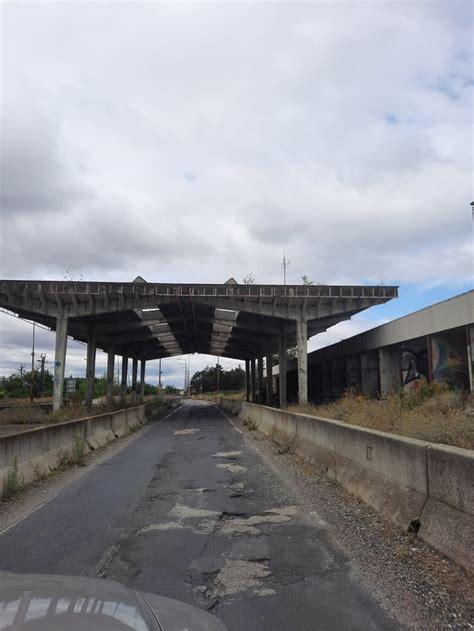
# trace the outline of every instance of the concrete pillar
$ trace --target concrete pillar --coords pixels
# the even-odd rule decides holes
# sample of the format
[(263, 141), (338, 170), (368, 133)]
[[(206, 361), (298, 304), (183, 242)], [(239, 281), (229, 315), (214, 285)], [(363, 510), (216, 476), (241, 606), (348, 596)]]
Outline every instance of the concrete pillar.
[(264, 404), (264, 388), (263, 371), (263, 367), (264, 358), (259, 356), (257, 361), (258, 383), (258, 401), (260, 404)]
[(283, 332), (279, 337), (279, 346), (278, 350), (279, 358), (279, 397), (280, 407), (282, 408), (286, 407), (287, 399), (287, 380), (286, 341), (286, 336)]
[(379, 385), (379, 357), (378, 350), (374, 350), (360, 353), (361, 361), (361, 385), (362, 393), (369, 398), (378, 398), (380, 390)]
[(55, 353), (54, 374), (53, 399), (53, 412), (61, 408), (63, 403), (63, 392), (66, 356), (67, 342), (67, 318), (56, 318), (56, 325)]
[(255, 358), (254, 358), (250, 360), (251, 374), (251, 393), (250, 391), (251, 398), (251, 402), (256, 403), (256, 362)]
[(379, 349), (379, 372), (380, 396), (383, 398), (392, 393), (399, 392), (401, 388), (401, 349), (399, 344)]
[(145, 382), (146, 360), (141, 360), (140, 373), (140, 386), (139, 391), (140, 403), (143, 403), (144, 399)]
[(123, 407), (126, 403), (127, 388), (128, 366), (128, 356), (122, 356), (122, 364), (121, 387), (121, 403)]
[(250, 400), (251, 381), (250, 370), (250, 362), (249, 360), (245, 360), (245, 377), (246, 397), (246, 401), (249, 402)]
[(474, 372), (474, 324), (469, 324), (471, 325), (466, 326), (466, 332), (467, 354), (468, 369), (469, 379), (469, 385), (470, 393), (474, 393), (474, 378), (473, 380)]
[(270, 342), (267, 349), (266, 360), (266, 401), (267, 405), (272, 405), (273, 399), (273, 367), (272, 348)]
[(89, 412), (92, 408), (92, 404), (94, 396), (95, 375), (96, 353), (96, 340), (95, 335), (92, 331), (89, 335), (87, 347), (86, 376), (86, 408)]
[(106, 394), (106, 401), (108, 406), (112, 405), (113, 397), (113, 385), (114, 373), (115, 355), (113, 350), (109, 350), (107, 358), (107, 371)]
[(134, 358), (132, 360), (132, 388), (131, 386), (132, 392), (132, 401), (135, 402), (137, 401), (137, 386), (138, 364), (138, 359)]
[(307, 358), (307, 322), (305, 318), (299, 318), (296, 323), (297, 335), (297, 353), (298, 375), (298, 381), (299, 403), (301, 405), (307, 404), (308, 400), (308, 381)]

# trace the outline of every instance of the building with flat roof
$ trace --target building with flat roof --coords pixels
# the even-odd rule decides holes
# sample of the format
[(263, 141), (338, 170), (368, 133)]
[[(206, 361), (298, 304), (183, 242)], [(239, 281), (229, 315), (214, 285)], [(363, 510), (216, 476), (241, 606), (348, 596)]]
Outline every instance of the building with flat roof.
[[(408, 390), (423, 382), (445, 382), (454, 387), (473, 392), (474, 324), (474, 291), (469, 291), (344, 340), (312, 352), (308, 354), (308, 397), (311, 401), (319, 402), (336, 398), (348, 389), (359, 391), (370, 397), (386, 396), (390, 391), (402, 389)], [(297, 400), (298, 384), (295, 360), (289, 360), (287, 374), (288, 401)], [(275, 365), (273, 374), (280, 372)]]

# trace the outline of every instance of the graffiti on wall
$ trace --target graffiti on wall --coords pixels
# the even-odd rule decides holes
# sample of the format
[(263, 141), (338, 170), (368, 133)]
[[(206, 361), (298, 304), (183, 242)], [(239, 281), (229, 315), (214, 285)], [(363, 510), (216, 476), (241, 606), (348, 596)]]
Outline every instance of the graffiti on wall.
[(428, 360), (427, 355), (427, 351), (423, 350), (418, 352), (408, 348), (402, 349), (401, 365), (403, 382), (404, 386), (420, 379), (427, 379), (428, 373), (427, 366)]
[(433, 376), (434, 381), (444, 381), (452, 387), (463, 388), (468, 386), (467, 361), (463, 361), (463, 340), (457, 338), (453, 333), (451, 336), (447, 335), (442, 336), (432, 337), (432, 354)]

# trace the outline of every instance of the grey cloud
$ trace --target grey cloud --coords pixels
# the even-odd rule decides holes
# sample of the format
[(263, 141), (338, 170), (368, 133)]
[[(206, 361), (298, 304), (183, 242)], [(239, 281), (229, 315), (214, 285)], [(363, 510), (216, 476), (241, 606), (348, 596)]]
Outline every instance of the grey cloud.
[[(2, 86), (6, 97), (3, 109), (1, 263), (4, 277), (62, 277), (67, 268), (88, 278), (127, 280), (139, 274), (150, 280), (225, 281), (230, 275), (240, 279), (252, 268), (259, 282), (280, 282), (283, 249), (291, 260), (289, 278), (298, 282), (304, 273), (319, 282), (356, 282), (384, 277), (387, 282), (442, 282), (449, 286), (470, 278), (470, 173), (473, 168), (467, 129), (472, 123), (470, 74), (472, 15), (471, 3), (236, 3), (232, 4), (152, 3), (37, 3), (7, 3), (3, 9)], [(395, 115), (398, 125), (386, 124), (388, 115)]]
[(91, 194), (87, 187), (76, 181), (67, 166), (67, 157), (61, 155), (59, 143), (59, 130), (50, 118), (31, 107), (26, 111), (24, 107), (16, 108), (9, 108), (4, 105), (0, 122), (2, 141), (0, 175), (0, 202), (3, 216), (10, 214), (31, 212), (38, 213), (56, 211), (67, 212), (72, 203)]

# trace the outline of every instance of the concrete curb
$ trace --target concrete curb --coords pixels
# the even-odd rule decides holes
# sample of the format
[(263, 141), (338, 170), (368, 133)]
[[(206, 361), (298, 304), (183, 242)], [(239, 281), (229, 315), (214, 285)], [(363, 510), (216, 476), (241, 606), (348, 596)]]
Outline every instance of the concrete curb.
[(147, 408), (149, 404), (144, 404), (138, 406), (117, 411), (36, 428), (22, 432), (0, 436), (0, 491), (3, 487), (4, 481), (16, 460), (19, 474), (25, 483), (31, 482), (59, 466), (63, 454), (72, 451), (77, 436), (86, 443), (85, 452), (99, 448), (145, 423), (147, 419)]
[(419, 520), (421, 526), (418, 534), (422, 539), (469, 571), (474, 572), (474, 451), (417, 440), (347, 424), (339, 421), (295, 413), (250, 403), (220, 398), (221, 407), (245, 420), (254, 422), (258, 430), (289, 451), (303, 458), (396, 524), (405, 531), (413, 520)]

